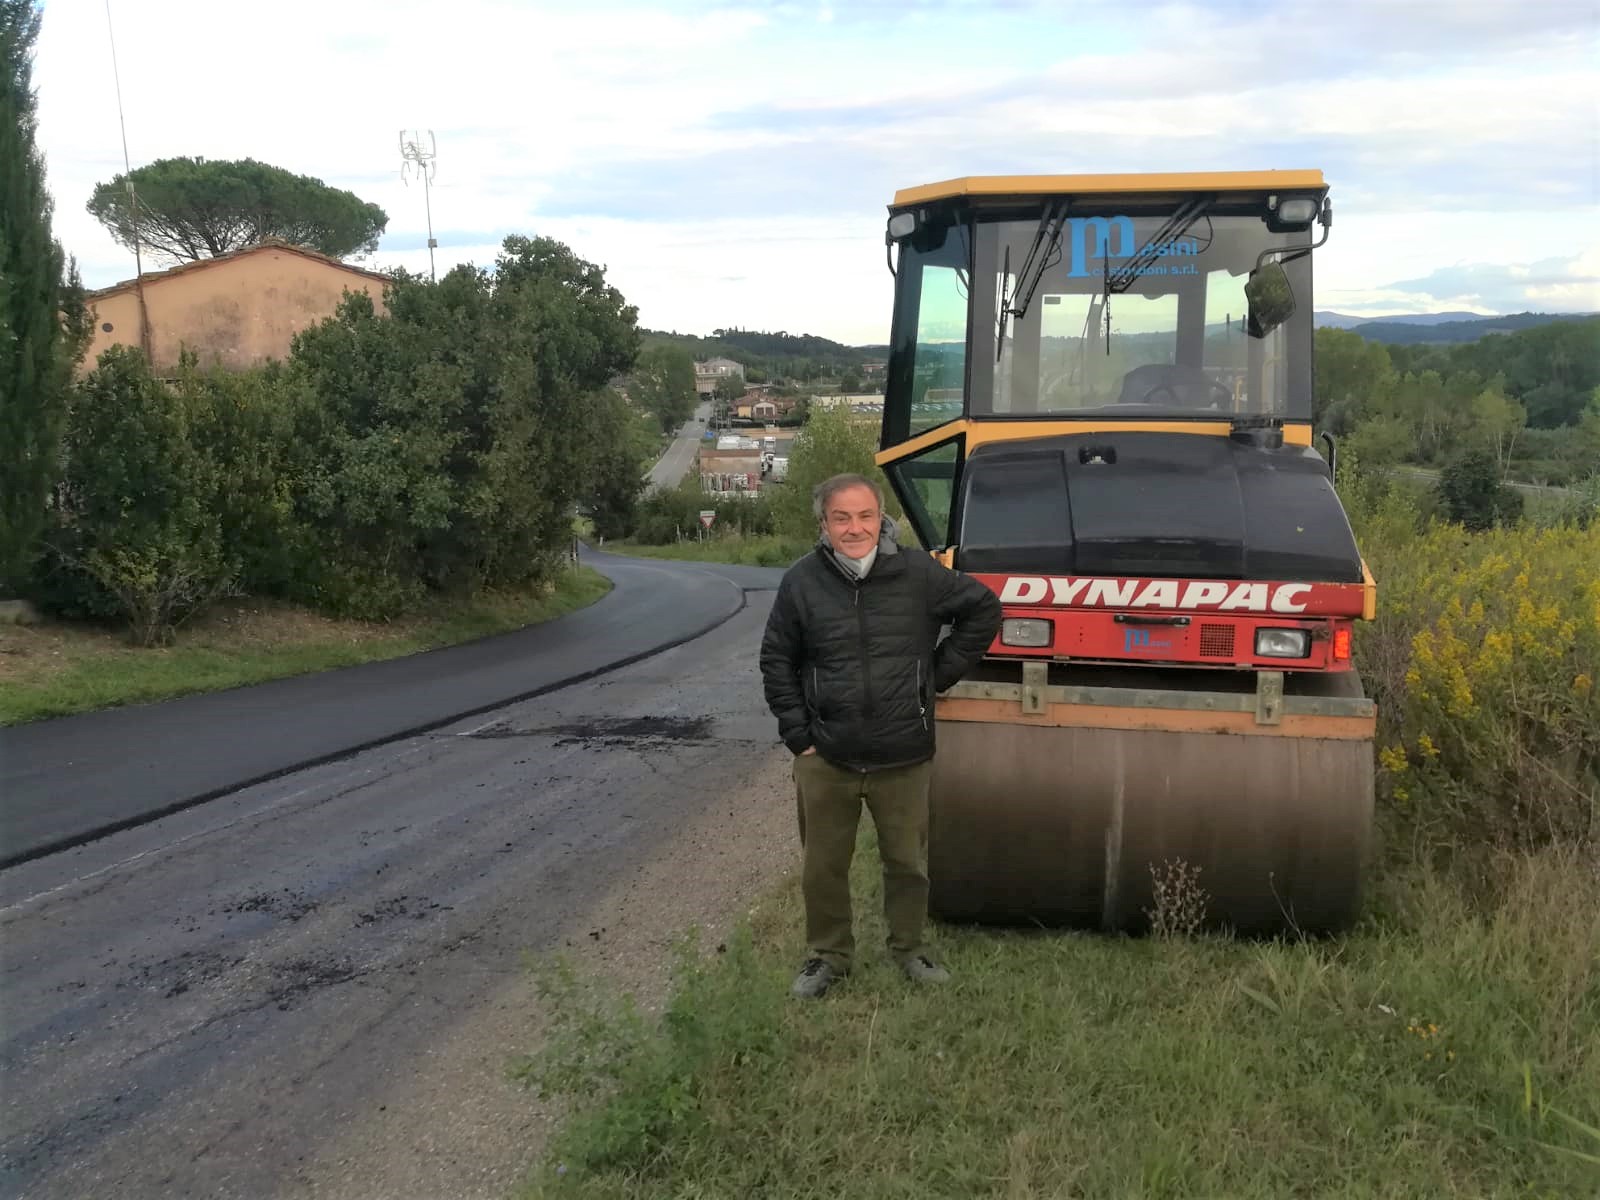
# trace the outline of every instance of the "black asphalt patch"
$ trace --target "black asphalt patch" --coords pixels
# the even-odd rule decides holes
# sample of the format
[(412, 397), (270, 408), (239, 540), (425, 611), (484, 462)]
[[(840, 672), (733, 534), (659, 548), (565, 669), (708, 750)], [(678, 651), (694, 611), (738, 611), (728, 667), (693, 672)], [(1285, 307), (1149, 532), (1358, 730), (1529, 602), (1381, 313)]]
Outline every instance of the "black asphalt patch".
[(316, 991), (341, 984), (355, 978), (361, 973), (346, 960), (335, 958), (307, 958), (275, 966), (274, 970), (281, 978), (281, 983), (268, 994), (267, 1002), (276, 1005), (279, 1010), (287, 1010), (298, 1000)]
[(276, 893), (266, 892), (257, 893), (223, 907), (221, 911), (227, 914), (246, 913), (265, 913), (293, 922), (316, 910), (317, 904), (300, 893), (285, 888)]
[(711, 740), (714, 720), (707, 716), (685, 717), (640, 716), (636, 717), (601, 718), (580, 722), (518, 729), (503, 725), (497, 725), (473, 732), (470, 737), (490, 740), (525, 737), (551, 737), (557, 746), (581, 745), (599, 748), (647, 748), (679, 743), (703, 743)]

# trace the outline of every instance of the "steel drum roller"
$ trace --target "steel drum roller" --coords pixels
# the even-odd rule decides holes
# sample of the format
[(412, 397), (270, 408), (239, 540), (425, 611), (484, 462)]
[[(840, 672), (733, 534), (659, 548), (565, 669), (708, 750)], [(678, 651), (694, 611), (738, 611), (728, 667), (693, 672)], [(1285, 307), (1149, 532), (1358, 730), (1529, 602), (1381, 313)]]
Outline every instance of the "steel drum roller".
[(1018, 721), (1013, 706), (992, 705), (995, 719), (940, 720), (931, 795), (930, 912), (942, 920), (1077, 926), (1137, 932), (1147, 927), (1153, 900), (1152, 870), (1177, 859), (1199, 869), (1198, 884), (1207, 896), (1207, 923), (1243, 933), (1326, 932), (1348, 927), (1357, 912), (1372, 820), (1374, 771), (1371, 739), (1138, 728), (1077, 727)]

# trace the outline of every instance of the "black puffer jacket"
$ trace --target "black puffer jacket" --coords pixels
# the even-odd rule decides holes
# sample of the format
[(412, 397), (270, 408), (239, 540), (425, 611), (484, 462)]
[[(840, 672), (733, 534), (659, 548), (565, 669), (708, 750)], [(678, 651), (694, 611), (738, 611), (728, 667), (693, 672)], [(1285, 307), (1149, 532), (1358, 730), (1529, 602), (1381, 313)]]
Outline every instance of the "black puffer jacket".
[[(975, 580), (945, 567), (923, 551), (900, 551), (886, 528), (867, 578), (858, 580), (835, 556), (825, 540), (787, 571), (776, 594), (759, 654), (766, 700), (778, 719), (780, 738), (797, 755), (812, 746), (831, 764), (864, 772), (927, 761), (935, 751), (933, 704), (935, 693), (951, 686), (980, 659), (998, 631), (1002, 611), (996, 594)], [(947, 623), (955, 626), (950, 637), (938, 643), (939, 630)]]

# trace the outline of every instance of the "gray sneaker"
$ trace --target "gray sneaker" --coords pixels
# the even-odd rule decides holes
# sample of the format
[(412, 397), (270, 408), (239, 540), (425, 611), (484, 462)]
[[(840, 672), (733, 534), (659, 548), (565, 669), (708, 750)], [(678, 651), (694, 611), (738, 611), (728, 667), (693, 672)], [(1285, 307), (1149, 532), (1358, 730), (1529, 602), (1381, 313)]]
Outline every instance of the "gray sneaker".
[(812, 958), (807, 961), (791, 987), (791, 995), (797, 998), (808, 999), (820, 998), (830, 987), (836, 981), (844, 976), (825, 960), (820, 958)]
[(934, 962), (926, 954), (917, 954), (906, 960), (902, 965), (902, 970), (909, 979), (920, 984), (940, 984), (948, 982), (951, 977), (948, 971)]

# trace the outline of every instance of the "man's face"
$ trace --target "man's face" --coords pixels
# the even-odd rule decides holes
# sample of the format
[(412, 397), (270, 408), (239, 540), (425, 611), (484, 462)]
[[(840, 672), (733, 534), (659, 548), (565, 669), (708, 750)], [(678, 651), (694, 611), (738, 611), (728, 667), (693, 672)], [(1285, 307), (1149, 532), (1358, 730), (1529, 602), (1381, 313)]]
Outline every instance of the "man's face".
[(837, 491), (828, 501), (823, 516), (825, 531), (833, 549), (851, 559), (862, 559), (878, 544), (881, 521), (881, 514), (874, 492), (865, 486), (855, 485)]

